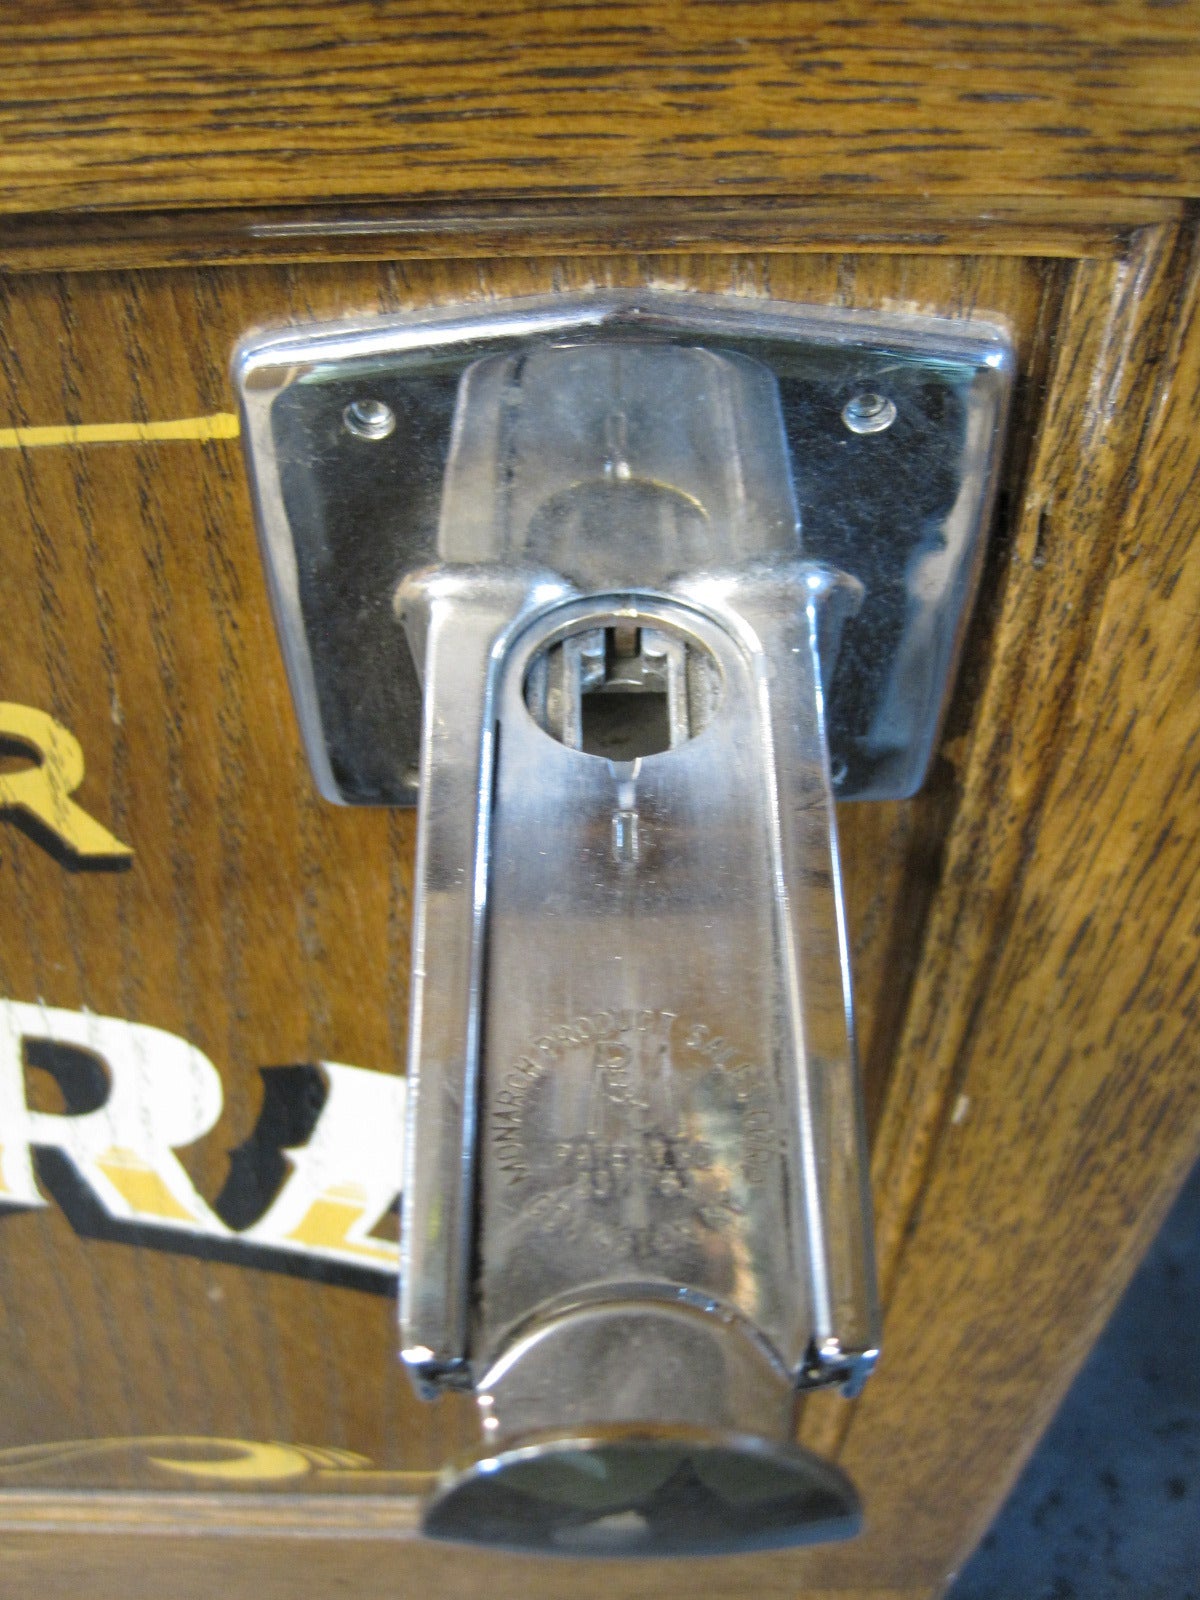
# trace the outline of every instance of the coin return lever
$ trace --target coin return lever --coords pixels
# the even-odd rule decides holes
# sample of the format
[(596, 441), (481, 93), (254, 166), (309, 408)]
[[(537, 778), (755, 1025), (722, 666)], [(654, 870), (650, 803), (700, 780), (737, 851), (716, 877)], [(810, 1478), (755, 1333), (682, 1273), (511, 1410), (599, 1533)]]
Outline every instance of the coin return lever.
[(911, 794), (927, 762), (975, 576), (1008, 380), (1008, 349), (995, 330), (661, 295), (536, 303), (344, 329), (293, 330), (246, 346), (238, 360), (265, 550), (296, 699), (320, 787), (337, 801), (400, 804), (419, 803), (401, 1286), (402, 1359), (423, 1396), (466, 1389), (478, 1400), (478, 1443), (426, 1509), (429, 1534), (511, 1547), (591, 1554), (658, 1554), (768, 1547), (852, 1532), (858, 1503), (845, 1475), (794, 1443), (797, 1395), (816, 1384), (856, 1391), (875, 1361), (879, 1335), (833, 799)]

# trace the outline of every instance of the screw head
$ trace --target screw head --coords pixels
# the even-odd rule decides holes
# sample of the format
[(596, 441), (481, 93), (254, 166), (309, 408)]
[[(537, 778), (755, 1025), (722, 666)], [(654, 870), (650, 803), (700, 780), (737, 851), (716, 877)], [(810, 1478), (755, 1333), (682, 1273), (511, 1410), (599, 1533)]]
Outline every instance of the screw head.
[(872, 391), (866, 391), (853, 396), (842, 409), (842, 420), (849, 430), (857, 434), (872, 434), (884, 431), (892, 425), (897, 415), (897, 408), (891, 399)]
[(387, 404), (377, 399), (364, 398), (353, 401), (343, 411), (343, 421), (347, 430), (356, 437), (376, 441), (386, 438), (394, 431), (396, 423), (395, 414)]

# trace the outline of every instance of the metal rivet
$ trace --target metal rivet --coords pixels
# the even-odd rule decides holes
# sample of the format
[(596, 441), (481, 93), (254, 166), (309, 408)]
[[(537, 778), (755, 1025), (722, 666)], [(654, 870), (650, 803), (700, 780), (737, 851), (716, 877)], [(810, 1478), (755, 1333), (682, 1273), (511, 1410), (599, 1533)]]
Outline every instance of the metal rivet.
[(387, 404), (375, 399), (359, 399), (348, 405), (343, 412), (343, 422), (348, 431), (358, 437), (377, 441), (388, 437), (394, 430), (396, 423), (395, 414)]
[(850, 399), (842, 410), (842, 419), (848, 429), (857, 434), (871, 434), (884, 431), (892, 425), (896, 418), (897, 410), (892, 400), (875, 392), (863, 392)]

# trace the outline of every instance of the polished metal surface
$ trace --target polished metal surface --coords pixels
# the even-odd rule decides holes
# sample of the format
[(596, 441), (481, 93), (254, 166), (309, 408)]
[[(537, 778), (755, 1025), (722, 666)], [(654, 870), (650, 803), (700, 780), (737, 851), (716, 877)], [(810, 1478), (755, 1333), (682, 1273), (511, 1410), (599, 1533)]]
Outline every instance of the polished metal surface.
[[(746, 297), (609, 291), (435, 309), (347, 325), (290, 328), (248, 339), (234, 361), (272, 591), (309, 758), (323, 795), (341, 803), (412, 805), (416, 800), (423, 697), (415, 661), (392, 624), (389, 596), (405, 575), (435, 562), (443, 487), (461, 377), (479, 357), (552, 342), (637, 339), (751, 357), (775, 374), (808, 557), (838, 567), (863, 583), (864, 605), (847, 625), (828, 688), (825, 717), (838, 799), (897, 798), (916, 792), (926, 770), (977, 575), (1013, 358), (1003, 334), (989, 324), (798, 306)], [(353, 406), (384, 407), (394, 420), (380, 438), (365, 437), (345, 419)]]
[[(364, 524), (357, 565), (341, 561), (345, 529), (314, 550), (312, 512), (329, 508), (319, 481), (346, 449), (384, 451), (413, 431), (394, 328), (291, 336), (242, 355), (250, 446), (267, 557), (298, 705), (324, 791), (343, 795), (357, 743), (386, 699), (369, 625), (355, 650), (351, 610), (372, 618), (383, 595), (394, 641), (407, 639), (423, 694), (401, 1289), (402, 1354), (422, 1394), (467, 1388), (479, 1401), (479, 1443), (428, 1511), (430, 1533), (531, 1549), (628, 1555), (761, 1547), (853, 1532), (858, 1503), (846, 1479), (793, 1445), (796, 1393), (829, 1382), (854, 1393), (876, 1360), (878, 1330), (832, 774), (860, 793), (903, 790), (924, 763), (969, 594), (1003, 409), (1006, 350), (991, 332), (972, 340), (883, 324), (871, 346), (863, 322), (681, 298), (679, 302), (524, 306), (483, 319), (464, 367), (462, 323), (438, 323), (454, 393), (432, 545), (421, 552)], [(873, 450), (921, 406), (947, 423), (924, 482), (927, 524), (835, 565), (810, 548), (803, 490), (810, 459), (797, 448), (836, 428), (843, 452)], [(842, 691), (850, 715), (831, 756), (831, 720), (850, 631), (875, 602), (887, 669)], [(295, 418), (320, 412), (324, 454), (296, 482)], [(414, 371), (435, 360), (414, 343)]]
[(677, 1427), (662, 1437), (643, 1436), (632, 1442), (600, 1435), (551, 1437), (484, 1457), (464, 1470), (429, 1506), (423, 1528), (431, 1537), (538, 1553), (589, 1557), (741, 1554), (845, 1538), (859, 1530), (861, 1517), (854, 1487), (839, 1469), (800, 1449), (751, 1437), (709, 1435)]

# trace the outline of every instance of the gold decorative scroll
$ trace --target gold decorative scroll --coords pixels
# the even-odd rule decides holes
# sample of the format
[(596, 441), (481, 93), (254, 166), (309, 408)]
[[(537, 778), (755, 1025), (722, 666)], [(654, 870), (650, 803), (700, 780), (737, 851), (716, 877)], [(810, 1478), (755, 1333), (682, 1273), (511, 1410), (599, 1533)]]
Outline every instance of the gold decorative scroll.
[(431, 1489), (436, 1477), (433, 1472), (376, 1468), (366, 1456), (345, 1449), (236, 1439), (165, 1435), (161, 1436), (116, 1437), (43, 1443), (0, 1450), (0, 1488), (75, 1484), (124, 1486), (132, 1478), (143, 1484), (150, 1480), (203, 1487), (360, 1487), (416, 1495)]

